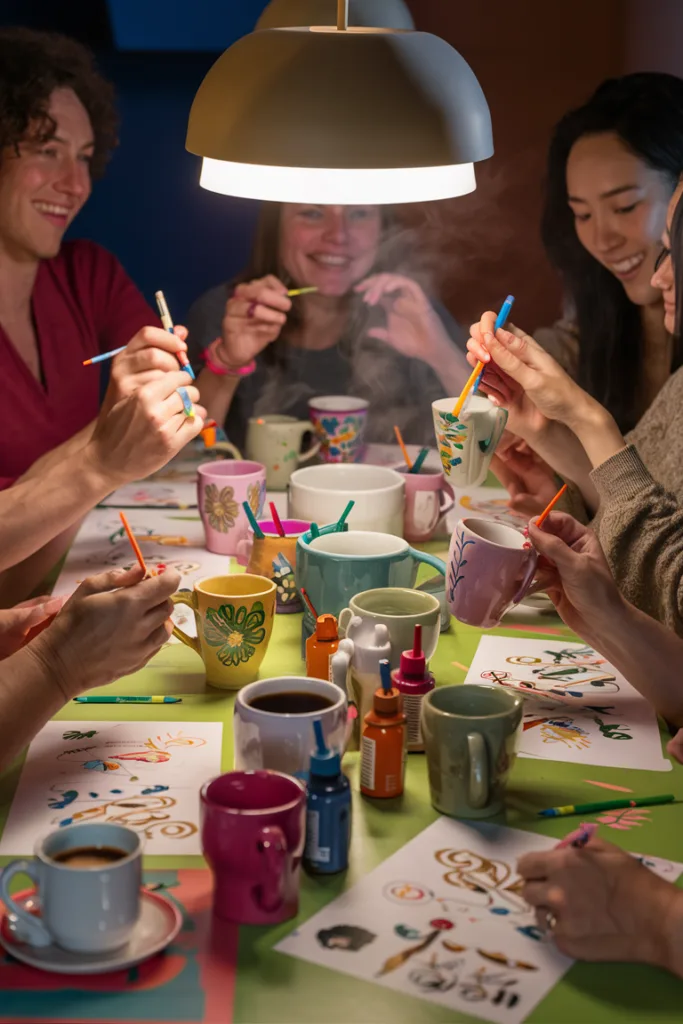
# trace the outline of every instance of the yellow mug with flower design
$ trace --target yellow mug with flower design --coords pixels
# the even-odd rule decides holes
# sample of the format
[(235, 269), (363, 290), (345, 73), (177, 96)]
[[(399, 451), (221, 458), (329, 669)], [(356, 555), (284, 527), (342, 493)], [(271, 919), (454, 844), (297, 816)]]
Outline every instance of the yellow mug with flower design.
[(207, 682), (212, 686), (223, 689), (238, 689), (256, 679), (271, 637), (276, 603), (276, 583), (262, 576), (238, 573), (231, 575), (211, 577), (196, 582), (192, 591), (182, 590), (172, 595), (173, 604), (186, 604), (194, 611), (198, 636), (192, 637), (175, 625), (173, 635), (197, 653), (204, 662)]
[(247, 536), (249, 522), (242, 503), (247, 502), (255, 519), (262, 519), (266, 498), (266, 470), (262, 464), (248, 460), (227, 460), (202, 463), (198, 468), (198, 506), (205, 532), (207, 549), (215, 554), (236, 555), (240, 544)]

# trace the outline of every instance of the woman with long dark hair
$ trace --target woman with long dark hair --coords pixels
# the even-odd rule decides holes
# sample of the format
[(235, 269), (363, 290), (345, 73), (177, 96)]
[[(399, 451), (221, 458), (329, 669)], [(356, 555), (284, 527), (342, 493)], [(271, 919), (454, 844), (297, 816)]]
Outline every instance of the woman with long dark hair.
[[(572, 481), (572, 510), (585, 517), (597, 512), (593, 523), (620, 591), (636, 606), (683, 635), (683, 368), (676, 370), (634, 430), (623, 437), (611, 413), (577, 385), (533, 338), (516, 329), (493, 333), (495, 313), (487, 312), (471, 330), (469, 360), (481, 359), (489, 364), (481, 385), (494, 403), (508, 408), (510, 429), (521, 437), (565, 479)], [(663, 296), (666, 330), (680, 338), (683, 316), (683, 184), (679, 183), (670, 201), (660, 258), (652, 280)], [(632, 369), (637, 389), (640, 381), (636, 367)]]
[(683, 362), (683, 352), (664, 325), (661, 293), (651, 283), (668, 203), (683, 168), (683, 80), (670, 74), (645, 72), (605, 81), (584, 105), (566, 114), (556, 126), (549, 150), (542, 236), (549, 258), (560, 273), (565, 290), (568, 318), (554, 330), (537, 330), (535, 337), (583, 388), (609, 410), (624, 433), (633, 428), (671, 375)]
[[(331, 206), (264, 203), (249, 265), (237, 280), (210, 290), (195, 303), (188, 316), (190, 354), (198, 372), (198, 386), (209, 415), (224, 425), (232, 442), (242, 445), (249, 417), (266, 413), (285, 413), (308, 418), (307, 400), (325, 394), (351, 395), (369, 401), (367, 440), (392, 443), (394, 423), (399, 425), (407, 442), (429, 444), (432, 440), (431, 401), (459, 392), (469, 373), (464, 354), (464, 336), (445, 309), (427, 298), (426, 282), (420, 283), (412, 234), (396, 223), (392, 209), (384, 206)], [(316, 292), (290, 298), (286, 293), (290, 288), (314, 287)]]

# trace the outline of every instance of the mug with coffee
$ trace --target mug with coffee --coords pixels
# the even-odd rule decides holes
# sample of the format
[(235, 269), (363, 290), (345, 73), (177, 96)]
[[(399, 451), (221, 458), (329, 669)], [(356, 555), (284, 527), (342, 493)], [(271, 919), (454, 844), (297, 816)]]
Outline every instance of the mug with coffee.
[(243, 770), (271, 769), (302, 777), (308, 774), (311, 753), (315, 750), (313, 719), (320, 718), (328, 748), (341, 752), (344, 747), (347, 717), (347, 698), (339, 687), (328, 681), (304, 677), (282, 677), (257, 681), (245, 687), (237, 694), (233, 719), (235, 743), (235, 768)]
[(248, 458), (264, 465), (266, 472), (266, 483), (269, 490), (281, 491), (285, 490), (293, 471), (301, 464), (309, 461), (317, 455), (322, 443), (317, 439), (302, 453), (301, 448), (306, 435), (312, 435), (313, 427), (309, 421), (298, 420), (292, 416), (281, 414), (269, 414), (249, 418), (246, 439), (246, 453)]
[(231, 771), (204, 784), (200, 792), (202, 850), (214, 876), (214, 913), (221, 919), (241, 924), (272, 925), (289, 919), (297, 914), (301, 860), (305, 843), (306, 793), (302, 783), (278, 771)]
[(503, 809), (505, 787), (518, 750), (522, 730), (524, 704), (523, 697), (491, 684), (468, 684), (437, 687), (424, 697), (422, 705), (422, 733), (426, 750), (431, 802), (439, 812), (453, 817), (482, 818), (497, 814)]
[[(36, 842), (34, 860), (16, 860), (7, 865), (0, 875), (0, 897), (8, 909), (19, 919), (22, 936), (31, 946), (44, 947), (54, 943), (69, 951), (80, 953), (102, 953), (122, 947), (130, 938), (140, 913), (142, 846), (139, 834), (123, 826), (110, 823), (89, 823), (60, 828)], [(11, 880), (18, 874), (26, 874), (36, 884), (41, 910), (40, 918), (29, 912), (11, 897)]]
[(498, 625), (506, 612), (523, 598), (533, 581), (538, 559), (537, 552), (519, 531), (505, 525), (481, 519), (467, 518), (459, 521), (452, 536), (449, 552), (446, 580), (446, 592), (451, 612), (461, 622), (482, 628), (492, 628)]
[(480, 395), (470, 395), (464, 409), (458, 418), (453, 413), (457, 398), (445, 398), (432, 403), (433, 417), (436, 441), (444, 472), (455, 487), (469, 487), (481, 485), (486, 478), (492, 457), (505, 429), (508, 416), (507, 410), (495, 407), (488, 399)]
[(276, 584), (263, 576), (236, 573), (226, 576), (213, 577), (196, 581), (192, 591), (182, 589), (171, 596), (173, 604), (185, 604), (194, 610), (198, 636), (191, 636), (175, 625), (173, 634), (202, 658), (205, 666), (207, 683), (220, 689), (236, 689), (255, 680), (266, 653), (272, 632), (276, 598)]

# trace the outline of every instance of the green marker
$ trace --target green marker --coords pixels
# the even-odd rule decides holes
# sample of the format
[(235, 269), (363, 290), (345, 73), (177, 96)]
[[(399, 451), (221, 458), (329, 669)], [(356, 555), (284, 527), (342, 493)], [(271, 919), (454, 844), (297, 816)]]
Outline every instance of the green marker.
[(99, 704), (136, 703), (173, 704), (182, 702), (182, 698), (166, 696), (81, 696), (74, 698), (74, 702), (80, 703)]
[(546, 809), (538, 812), (539, 816), (551, 817), (591, 813), (623, 808), (639, 807), (669, 803), (675, 800), (674, 795), (669, 794), (632, 799), (624, 798), (614, 800), (574, 805), (569, 805)]

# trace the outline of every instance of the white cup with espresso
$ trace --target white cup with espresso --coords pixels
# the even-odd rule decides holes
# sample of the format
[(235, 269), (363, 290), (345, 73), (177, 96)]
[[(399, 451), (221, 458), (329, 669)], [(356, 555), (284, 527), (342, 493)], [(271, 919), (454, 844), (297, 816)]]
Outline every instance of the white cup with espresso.
[[(54, 943), (71, 952), (92, 954), (112, 951), (124, 946), (131, 936), (140, 914), (140, 892), (142, 876), (142, 843), (139, 835), (131, 829), (111, 823), (92, 823), (70, 826), (54, 831), (36, 843), (34, 860), (14, 860), (0, 873), (0, 898), (18, 920), (18, 933), (23, 941), (37, 947), (45, 947)], [(40, 918), (29, 912), (10, 895), (10, 884), (15, 875), (27, 875), (37, 887), (41, 910)]]
[(335, 683), (313, 678), (291, 676), (260, 680), (243, 687), (236, 695), (233, 721), (234, 725), (235, 770), (269, 769), (282, 772), (305, 779), (309, 771), (311, 754), (316, 748), (313, 726), (314, 719), (320, 719), (328, 748), (342, 752), (345, 744), (348, 709), (346, 695)]

